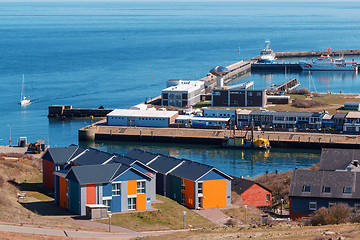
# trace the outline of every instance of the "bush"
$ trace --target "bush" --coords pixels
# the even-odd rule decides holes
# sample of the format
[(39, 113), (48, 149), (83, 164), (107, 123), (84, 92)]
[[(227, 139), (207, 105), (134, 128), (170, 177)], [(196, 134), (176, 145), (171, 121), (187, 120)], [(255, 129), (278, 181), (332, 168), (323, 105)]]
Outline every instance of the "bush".
[(336, 204), (338, 205), (328, 208), (323, 207), (317, 210), (311, 217), (311, 224), (314, 225), (322, 225), (337, 224), (349, 222), (352, 210), (353, 209), (346, 204)]
[(308, 100), (300, 99), (302, 100), (297, 99), (293, 101), (292, 106), (298, 108), (307, 108), (323, 106), (328, 105), (325, 103), (320, 101), (312, 100)]
[(302, 88), (291, 92), (291, 94), (306, 95), (311, 93), (309, 89), (305, 88)]

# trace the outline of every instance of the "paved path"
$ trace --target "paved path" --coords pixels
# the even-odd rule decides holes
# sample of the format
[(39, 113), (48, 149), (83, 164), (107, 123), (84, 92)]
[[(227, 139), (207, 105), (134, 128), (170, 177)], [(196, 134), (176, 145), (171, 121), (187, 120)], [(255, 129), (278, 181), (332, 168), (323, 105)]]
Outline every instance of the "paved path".
[(209, 220), (219, 225), (225, 225), (227, 222), (229, 218), (229, 217), (220, 211), (219, 209), (213, 208), (214, 209), (210, 209), (192, 210), (192, 211)]
[(0, 224), (0, 231), (9, 232), (14, 232), (32, 234), (37, 234), (53, 236), (58, 236), (74, 238), (109, 238), (126, 239), (139, 237), (152, 236), (158, 236), (175, 232), (177, 231), (167, 231), (149, 232), (117, 233), (101, 232), (89, 231), (85, 231), (68, 229), (54, 228), (37, 226), (33, 226), (27, 225), (27, 226), (16, 224)]

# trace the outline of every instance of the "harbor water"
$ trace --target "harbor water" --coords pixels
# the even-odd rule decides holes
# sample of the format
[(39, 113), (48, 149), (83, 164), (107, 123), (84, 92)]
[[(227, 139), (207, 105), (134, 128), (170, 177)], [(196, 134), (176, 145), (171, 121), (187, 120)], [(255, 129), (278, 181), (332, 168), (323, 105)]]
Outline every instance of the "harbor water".
[[(242, 59), (247, 60), (259, 55), (266, 39), (271, 39), (271, 47), (275, 52), (325, 50), (329, 47), (335, 50), (359, 48), (358, 34), (360, 18), (359, 11), (360, 3), (355, 1), (343, 2), (272, 2), (240, 2), (233, 2), (93, 2), (43, 2), (31, 3), (1, 2), (0, 23), (1, 45), (0, 64), (0, 145), (8, 144), (11, 138), (14, 145), (19, 137), (26, 136), (30, 142), (43, 139), (52, 146), (67, 146), (73, 143), (77, 144), (77, 130), (89, 123), (89, 119), (60, 121), (47, 119), (48, 106), (54, 104), (67, 104), (83, 108), (126, 108), (159, 95), (167, 79), (174, 78), (186, 80), (195, 80), (205, 76), (216, 65), (227, 66)], [(206, 146), (123, 143), (85, 143), (103, 150), (124, 153), (133, 147), (170, 154), (213, 165), (232, 175), (256, 176), (266, 171), (283, 170), (308, 166), (319, 161), (319, 152), (296, 150), (272, 149), (267, 157), (262, 153), (245, 150), (223, 150)], [(351, 73), (316, 73), (309, 77), (308, 73), (298, 72), (289, 75), (298, 79), (304, 87), (308, 87), (311, 78), (311, 91), (326, 92), (359, 92), (359, 75)], [(283, 72), (260, 72), (244, 75), (233, 83), (253, 80), (257, 89), (284, 82), (287, 77)], [(25, 74), (25, 94), (33, 103), (25, 107), (19, 106), (22, 78)]]

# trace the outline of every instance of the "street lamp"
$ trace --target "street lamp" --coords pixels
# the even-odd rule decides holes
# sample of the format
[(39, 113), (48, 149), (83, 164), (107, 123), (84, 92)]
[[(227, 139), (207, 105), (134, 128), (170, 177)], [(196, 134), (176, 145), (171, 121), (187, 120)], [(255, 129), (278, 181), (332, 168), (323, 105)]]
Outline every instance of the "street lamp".
[(185, 229), (185, 221), (186, 211), (183, 211), (184, 217), (184, 218), (183, 220), (184, 224), (183, 228)]

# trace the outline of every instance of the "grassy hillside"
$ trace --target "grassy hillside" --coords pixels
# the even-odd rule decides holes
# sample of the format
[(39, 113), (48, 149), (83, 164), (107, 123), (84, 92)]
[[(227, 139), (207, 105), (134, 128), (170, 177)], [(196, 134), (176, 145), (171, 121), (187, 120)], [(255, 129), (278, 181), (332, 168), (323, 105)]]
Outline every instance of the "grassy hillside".
[[(42, 187), (42, 177), (41, 168), (42, 170), (41, 160), (27, 155), (19, 154), (2, 154), (0, 158), (0, 213), (0, 221), (35, 225), (52, 226), (68, 228), (85, 229), (90, 229), (90, 228), (64, 221), (55, 217), (63, 215), (68, 212), (61, 209), (52, 203), (53, 199), (48, 194)], [(21, 192), (27, 193), (27, 197), (24, 199), (18, 199), (18, 194)]]
[[(183, 220), (184, 218), (183, 211), (186, 211), (186, 227), (189, 228), (210, 227), (216, 225), (208, 220), (193, 212), (187, 208), (170, 199), (160, 195), (157, 195), (156, 198), (164, 203), (158, 203), (152, 204), (153, 211), (149, 211), (129, 213), (125, 213), (113, 214), (111, 220), (112, 224), (129, 228), (139, 231), (148, 231), (178, 229), (183, 229)], [(100, 222), (108, 223), (108, 220), (100, 220)]]

